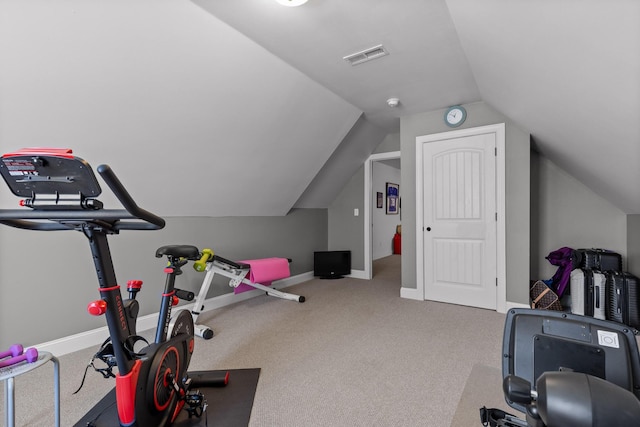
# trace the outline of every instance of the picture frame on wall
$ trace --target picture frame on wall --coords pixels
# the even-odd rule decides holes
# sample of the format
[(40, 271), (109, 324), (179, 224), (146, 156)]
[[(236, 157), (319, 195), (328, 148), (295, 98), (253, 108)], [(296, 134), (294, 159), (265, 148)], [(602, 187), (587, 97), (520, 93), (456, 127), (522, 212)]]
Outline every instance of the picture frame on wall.
[(383, 208), (383, 193), (381, 192), (377, 192), (377, 208)]
[(394, 215), (399, 213), (399, 186), (400, 185), (388, 182), (386, 184), (386, 215)]

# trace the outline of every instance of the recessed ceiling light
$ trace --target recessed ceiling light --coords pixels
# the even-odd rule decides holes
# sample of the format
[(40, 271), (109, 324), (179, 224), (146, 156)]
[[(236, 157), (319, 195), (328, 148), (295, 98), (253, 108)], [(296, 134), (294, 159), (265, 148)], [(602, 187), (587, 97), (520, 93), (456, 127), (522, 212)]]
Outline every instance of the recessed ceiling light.
[(281, 5), (291, 7), (299, 6), (307, 2), (307, 0), (275, 0)]

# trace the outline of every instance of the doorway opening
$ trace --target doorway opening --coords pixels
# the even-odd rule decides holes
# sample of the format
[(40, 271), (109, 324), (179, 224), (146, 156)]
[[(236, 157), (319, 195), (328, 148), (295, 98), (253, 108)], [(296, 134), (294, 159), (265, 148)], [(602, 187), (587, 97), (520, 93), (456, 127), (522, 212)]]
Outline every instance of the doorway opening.
[[(372, 154), (365, 163), (364, 198), (364, 278), (370, 280), (373, 276), (374, 239), (373, 238), (374, 220), (373, 209), (377, 209), (377, 193), (385, 191), (384, 189), (380, 189), (374, 188), (374, 183), (373, 171), (375, 162), (383, 162), (400, 161), (400, 151)], [(399, 211), (397, 215), (392, 215), (392, 217), (397, 218), (397, 222), (400, 222), (401, 212), (401, 205), (398, 206)], [(379, 209), (386, 209), (386, 198), (383, 192), (383, 207)], [(391, 239), (388, 245), (392, 245)]]

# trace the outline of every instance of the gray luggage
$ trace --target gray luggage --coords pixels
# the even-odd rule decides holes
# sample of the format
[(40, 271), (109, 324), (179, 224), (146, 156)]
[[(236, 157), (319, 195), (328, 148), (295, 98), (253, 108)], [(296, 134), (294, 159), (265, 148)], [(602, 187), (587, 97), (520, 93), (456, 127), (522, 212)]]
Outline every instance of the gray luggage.
[(606, 319), (606, 304), (605, 299), (606, 291), (606, 277), (604, 273), (598, 271), (586, 269), (576, 269), (571, 272), (570, 281), (571, 313), (588, 316), (604, 320)]

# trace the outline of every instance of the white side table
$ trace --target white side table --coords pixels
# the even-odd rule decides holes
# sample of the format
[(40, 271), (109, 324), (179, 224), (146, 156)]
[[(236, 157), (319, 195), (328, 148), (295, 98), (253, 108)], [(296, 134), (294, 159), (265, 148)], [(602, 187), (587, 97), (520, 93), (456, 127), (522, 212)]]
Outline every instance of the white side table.
[(32, 363), (22, 363), (2, 368), (0, 368), (0, 380), (5, 382), (4, 390), (5, 392), (5, 425), (8, 427), (15, 427), (15, 397), (14, 378), (19, 375), (29, 372), (41, 366), (50, 360), (54, 365), (54, 397), (55, 419), (55, 426), (60, 427), (60, 397), (59, 360), (50, 353), (42, 351), (38, 355), (38, 360)]

